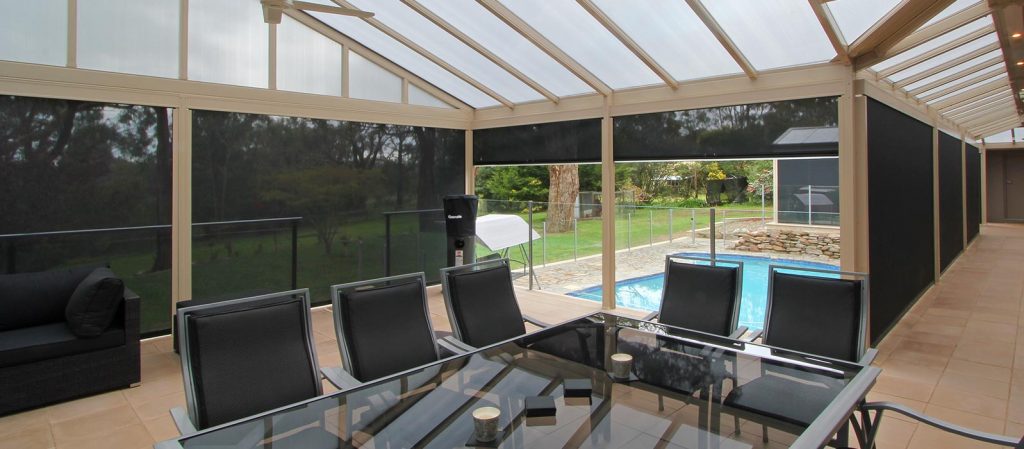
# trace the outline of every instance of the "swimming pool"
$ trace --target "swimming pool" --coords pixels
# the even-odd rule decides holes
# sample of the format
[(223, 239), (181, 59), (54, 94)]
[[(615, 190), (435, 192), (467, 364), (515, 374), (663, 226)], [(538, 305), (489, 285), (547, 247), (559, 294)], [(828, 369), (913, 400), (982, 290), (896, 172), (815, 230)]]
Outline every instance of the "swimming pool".
[[(797, 267), (838, 271), (838, 266), (829, 264), (785, 259), (729, 254), (719, 254), (716, 258), (720, 261), (743, 261), (742, 296), (738, 324), (754, 329), (760, 329), (763, 325), (767, 295), (768, 273), (768, 265), (773, 264)], [(660, 305), (664, 280), (664, 273), (656, 274), (623, 280), (616, 282), (616, 302), (618, 306), (650, 311), (657, 311)], [(599, 285), (568, 293), (568, 295), (594, 301), (601, 301), (602, 289)], [(709, 254), (685, 252), (674, 255), (685, 257), (695, 257), (710, 258)]]

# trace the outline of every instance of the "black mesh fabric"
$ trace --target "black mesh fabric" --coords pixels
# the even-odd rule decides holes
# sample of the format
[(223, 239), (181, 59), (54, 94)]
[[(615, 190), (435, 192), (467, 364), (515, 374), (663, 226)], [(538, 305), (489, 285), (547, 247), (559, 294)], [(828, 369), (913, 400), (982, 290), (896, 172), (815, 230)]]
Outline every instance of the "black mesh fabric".
[(659, 322), (670, 325), (725, 336), (732, 332), (732, 321), (733, 311), (737, 304), (737, 278), (738, 272), (737, 267), (705, 266), (676, 262), (670, 262), (667, 267), (666, 284), (663, 295), (662, 306)]
[(270, 300), (236, 304), (189, 313), (186, 333), (195, 388), (198, 427), (202, 429), (310, 398), (318, 394), (319, 375), (310, 351), (309, 330), (303, 316), (308, 312), (299, 297), (283, 297)]
[[(835, 398), (842, 389), (842, 384), (797, 370), (787, 369), (776, 366), (770, 366), (765, 369), (774, 374), (763, 375), (732, 390), (724, 401), (727, 406), (750, 411), (765, 416), (802, 426), (806, 426), (813, 422)], [(784, 400), (784, 398), (799, 398), (799, 400)], [(794, 378), (804, 380), (805, 382), (791, 380)], [(776, 374), (787, 375), (785, 377)]]
[(858, 339), (861, 321), (860, 311), (861, 291), (861, 280), (833, 279), (773, 272), (771, 299), (768, 312), (764, 341), (767, 345), (828, 357), (855, 362), (859, 360)]
[(520, 309), (512, 286), (510, 269), (506, 264), (494, 268), (458, 273), (448, 273), (448, 283), (454, 318), (464, 340), (469, 345), (480, 347), (519, 336), (526, 332)]
[(339, 311), (352, 364), (348, 371), (360, 381), (368, 381), (437, 361), (438, 355), (431, 326), (428, 320), (422, 285), (418, 282), (406, 283), (341, 293)]

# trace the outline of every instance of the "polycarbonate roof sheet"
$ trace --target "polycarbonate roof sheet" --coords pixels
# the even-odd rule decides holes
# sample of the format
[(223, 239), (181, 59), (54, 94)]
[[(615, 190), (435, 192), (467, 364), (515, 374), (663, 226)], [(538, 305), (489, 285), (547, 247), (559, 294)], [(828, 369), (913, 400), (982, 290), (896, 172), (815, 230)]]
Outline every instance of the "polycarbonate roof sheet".
[(871, 67), (876, 71), (883, 70), (930, 51), (980, 29), (993, 23), (990, 16), (985, 16), (923, 43), (904, 52), (894, 56)]
[[(993, 69), (999, 69), (1003, 68), (1003, 63), (977, 69), (976, 72), (954, 81), (933, 88), (919, 93), (917, 97), (925, 97), (948, 87), (954, 84), (968, 81), (974, 84), (981, 82), (993, 76), (993, 73), (986, 73)], [(1005, 76), (1005, 71), (997, 70), (995, 74)], [(983, 76), (979, 76), (978, 74), (983, 74)]]
[(848, 44), (853, 42), (897, 5), (901, 0), (835, 0), (824, 4), (832, 14), (844, 38)]
[(67, 61), (67, 50), (68, 10), (65, 0), (38, 0), (29, 2), (21, 1), (13, 1), (3, 2), (4, 13), (0, 15), (0, 59), (24, 62), (55, 65), (65, 65)]
[(794, 145), (820, 143), (839, 143), (839, 132), (838, 127), (794, 127), (788, 129), (773, 142), (773, 145)]
[(592, 88), (520, 34), (473, 0), (419, 0), (419, 3), (475, 41), (557, 96), (568, 96), (595, 92)]
[(402, 67), (475, 108), (481, 108), (499, 105), (499, 102), (397, 41), (358, 18), (333, 14), (310, 12), (314, 17)]
[(1018, 127), (1012, 129), (996, 133), (985, 138), (985, 142), (996, 143), (1002, 143), (1019, 142), (1024, 141), (1024, 128)]
[(959, 89), (943, 96), (928, 101), (928, 104), (932, 104), (943, 101), (978, 87), (979, 85), (991, 82), (1000, 79), (1006, 79), (1006, 75), (1001, 73), (994, 76), (990, 76), (983, 79), (980, 79), (968, 86)]
[(636, 56), (576, 2), (541, 0), (504, 0), (502, 4), (550, 41), (613, 89), (620, 89), (661, 83), (664, 82)]
[(928, 70), (957, 58), (993, 44), (998, 44), (998, 40), (994, 33), (980, 38), (935, 56), (894, 74), (890, 78), (897, 81), (921, 72)]
[(627, 2), (619, 0), (594, 0), (595, 4), (641, 47), (677, 80), (686, 80), (740, 73), (743, 71), (707, 27), (684, 1), (670, 1), (648, 0)]
[(417, 44), (475, 80), (514, 103), (521, 103), (544, 99), (543, 95), (513, 76), (508, 72), (398, 0), (348, 0), (357, 8), (374, 12), (374, 18)]
[(709, 0), (704, 2), (706, 8), (752, 64), (759, 70), (824, 62), (834, 59), (836, 53), (806, 0)]

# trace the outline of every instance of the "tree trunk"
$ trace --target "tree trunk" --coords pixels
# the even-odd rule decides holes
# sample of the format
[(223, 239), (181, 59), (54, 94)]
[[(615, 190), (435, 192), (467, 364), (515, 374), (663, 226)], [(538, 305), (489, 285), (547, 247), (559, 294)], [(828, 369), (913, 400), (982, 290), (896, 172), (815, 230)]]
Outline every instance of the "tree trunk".
[[(154, 108), (156, 117), (156, 156), (157, 188), (157, 215), (156, 220), (157, 224), (171, 224), (170, 212), (172, 199), (171, 161), (172, 143), (167, 108)], [(156, 254), (150, 273), (171, 269), (171, 246), (170, 231), (161, 230), (156, 232)]]
[(574, 206), (579, 193), (579, 179), (578, 166), (574, 164), (566, 164), (562, 165), (549, 165), (549, 172), (550, 183), (549, 190), (547, 220), (547, 231), (554, 233), (565, 232), (571, 230), (574, 216)]

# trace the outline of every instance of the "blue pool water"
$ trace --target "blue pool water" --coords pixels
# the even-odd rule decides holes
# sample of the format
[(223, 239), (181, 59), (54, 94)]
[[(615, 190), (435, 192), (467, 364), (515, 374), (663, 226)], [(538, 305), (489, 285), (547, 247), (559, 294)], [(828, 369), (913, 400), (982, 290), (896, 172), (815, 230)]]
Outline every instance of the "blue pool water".
[[(838, 271), (838, 266), (830, 264), (744, 255), (722, 254), (716, 256), (719, 261), (742, 261), (743, 265), (742, 297), (738, 324), (754, 329), (760, 329), (763, 325), (767, 295), (768, 273), (769, 264)], [(657, 311), (660, 305), (664, 280), (664, 273), (659, 273), (651, 275), (623, 280), (616, 282), (616, 302), (618, 306), (650, 311)], [(599, 302), (602, 297), (602, 289), (599, 285), (568, 293), (568, 295)], [(710, 258), (708, 253), (680, 253), (676, 256)], [(839, 277), (836, 275), (827, 277)]]

